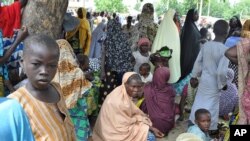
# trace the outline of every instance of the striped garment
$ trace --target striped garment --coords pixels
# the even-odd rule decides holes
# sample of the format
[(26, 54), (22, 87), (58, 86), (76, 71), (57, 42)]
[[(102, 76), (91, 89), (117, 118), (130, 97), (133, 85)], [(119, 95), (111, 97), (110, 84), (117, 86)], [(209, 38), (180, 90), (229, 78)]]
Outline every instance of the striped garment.
[[(16, 99), (21, 105), (27, 114), (29, 118), (32, 130), (33, 133), (36, 140), (37, 141), (75, 141), (76, 139), (74, 129), (74, 127), (70, 119), (70, 117), (64, 100), (61, 94), (61, 93), (59, 85), (52, 83), (52, 84), (57, 90), (59, 94), (60, 92), (61, 97), (60, 101), (56, 104), (52, 103), (46, 103), (38, 100), (30, 94), (26, 88), (24, 87), (19, 88), (19, 89), (7, 97), (11, 98)], [(64, 120), (63, 121), (62, 116), (65, 116)]]

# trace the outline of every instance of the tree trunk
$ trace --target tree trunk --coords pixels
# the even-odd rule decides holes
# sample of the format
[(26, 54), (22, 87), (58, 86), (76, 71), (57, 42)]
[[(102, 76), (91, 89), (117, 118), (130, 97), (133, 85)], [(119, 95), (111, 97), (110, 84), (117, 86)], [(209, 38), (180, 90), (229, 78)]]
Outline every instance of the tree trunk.
[(68, 0), (28, 0), (28, 2), (23, 12), (22, 22), (22, 26), (23, 25), (27, 26), (30, 34), (34, 34), (41, 33), (48, 35), (55, 39), (57, 39), (61, 37), (62, 31), (62, 26), (64, 15), (66, 12), (68, 4)]
[(199, 11), (199, 17), (203, 16), (202, 15), (202, 12), (203, 0), (200, 0)]
[(207, 16), (210, 16), (210, 12), (211, 4), (211, 0), (208, 0), (208, 9)]

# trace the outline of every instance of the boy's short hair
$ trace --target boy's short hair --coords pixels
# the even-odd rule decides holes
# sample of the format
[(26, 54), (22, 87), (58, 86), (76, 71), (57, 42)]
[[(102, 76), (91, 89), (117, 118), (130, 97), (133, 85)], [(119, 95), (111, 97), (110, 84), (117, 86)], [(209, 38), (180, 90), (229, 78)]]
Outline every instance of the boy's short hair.
[(208, 32), (207, 28), (204, 28), (204, 27), (200, 29), (201, 38), (202, 37), (206, 37)]
[(204, 108), (196, 110), (195, 115), (195, 120), (198, 120), (200, 116), (200, 115), (205, 114), (210, 114), (210, 112), (206, 109), (202, 109)]
[(30, 50), (31, 46), (35, 44), (38, 45), (40, 44), (50, 49), (51, 50), (56, 50), (54, 49), (58, 50), (59, 53), (59, 47), (55, 40), (48, 36), (49, 35), (41, 34), (35, 34), (37, 35), (32, 35), (27, 37), (24, 41), (23, 57), (27, 55), (25, 54), (29, 54), (28, 51)]
[(89, 59), (87, 55), (81, 54), (77, 54), (77, 58), (80, 64), (85, 64)]
[(139, 68), (139, 70), (143, 69), (141, 68), (144, 67), (148, 70), (146, 71), (150, 71), (151, 69), (150, 65), (148, 64), (150, 63), (145, 63), (141, 64), (141, 66)]
[(229, 30), (229, 24), (224, 20), (219, 20), (215, 22), (214, 26), (214, 30), (212, 31), (216, 34), (214, 35), (227, 35)]

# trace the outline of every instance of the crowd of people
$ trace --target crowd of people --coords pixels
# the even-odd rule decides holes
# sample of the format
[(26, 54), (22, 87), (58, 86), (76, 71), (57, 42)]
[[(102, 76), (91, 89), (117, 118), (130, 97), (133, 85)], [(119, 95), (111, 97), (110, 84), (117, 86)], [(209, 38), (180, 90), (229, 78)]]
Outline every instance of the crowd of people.
[[(170, 9), (166, 12), (160, 24), (154, 22), (154, 8), (152, 3), (146, 3), (143, 7), (137, 22), (133, 24), (133, 17), (127, 16), (127, 25), (122, 25), (116, 12), (111, 17), (102, 12), (98, 15), (89, 13), (85, 8), (78, 8), (76, 18), (66, 13), (64, 19), (62, 33), (64, 37), (60, 39), (53, 39), (45, 34), (28, 35), (29, 27), (21, 26), (21, 9), (27, 4), (27, 0), (19, 0), (8, 6), (0, 7), (0, 20), (0, 96), (5, 97), (0, 99), (0, 118), (3, 123), (0, 127), (1, 140), (7, 141), (11, 140), (16, 141), (24, 140), (31, 141), (35, 140), (72, 141), (76, 140), (83, 141), (91, 140), (96, 141), (116, 141), (120, 140), (133, 141), (156, 141), (156, 138), (164, 138), (176, 126), (176, 122), (183, 121), (185, 112), (189, 115), (186, 133), (180, 134), (176, 140), (181, 141), (185, 139), (206, 141), (229, 140), (229, 128), (222, 134), (219, 118), (230, 124), (249, 124), (250, 118), (249, 90), (250, 82), (249, 76), (250, 32), (250, 20), (246, 20), (243, 26), (237, 16), (233, 16), (229, 22), (221, 19), (215, 22), (213, 26), (213, 40), (207, 27), (198, 28), (196, 23), (199, 19), (197, 9), (189, 9), (184, 24), (181, 23), (177, 11)], [(176, 96), (181, 96), (180, 102), (176, 104)], [(13, 32), (18, 28), (18, 32)]]

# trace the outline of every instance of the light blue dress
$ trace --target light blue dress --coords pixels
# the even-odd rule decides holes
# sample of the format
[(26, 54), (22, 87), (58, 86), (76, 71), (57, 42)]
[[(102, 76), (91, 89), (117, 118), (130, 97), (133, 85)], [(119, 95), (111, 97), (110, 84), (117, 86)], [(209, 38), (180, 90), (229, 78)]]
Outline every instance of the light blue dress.
[(210, 136), (202, 131), (197, 125), (192, 125), (194, 126), (189, 127), (187, 133), (192, 133), (199, 137), (204, 141), (210, 141), (211, 140)]
[(26, 114), (18, 102), (15, 100), (14, 99), (0, 98), (0, 122), (1, 120), (0, 129), (0, 140), (3, 141), (35, 141), (32, 131), (30, 127), (29, 121)]

